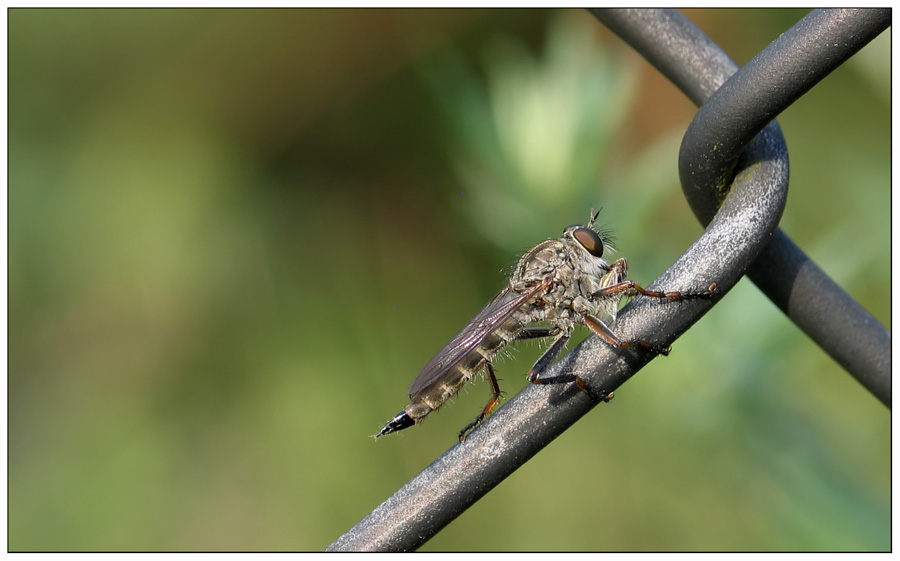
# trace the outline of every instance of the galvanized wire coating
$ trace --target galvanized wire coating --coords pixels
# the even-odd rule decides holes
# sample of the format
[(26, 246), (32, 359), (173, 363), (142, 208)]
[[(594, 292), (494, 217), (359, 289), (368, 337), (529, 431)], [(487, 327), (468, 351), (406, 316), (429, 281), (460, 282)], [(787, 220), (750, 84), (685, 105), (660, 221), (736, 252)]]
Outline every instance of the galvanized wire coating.
[[(331, 551), (405, 551), (419, 547), (596, 405), (588, 396), (573, 386), (531, 386), (525, 388), (471, 433), (465, 443), (454, 446), (327, 548)], [(702, 288), (716, 281), (722, 295), (738, 282), (746, 270), (764, 251), (775, 233), (786, 199), (788, 173), (787, 150), (776, 123), (766, 125), (744, 152), (732, 172), (733, 180), (727, 196), (699, 239), (649, 289), (683, 290)], [(723, 52), (677, 12), (656, 10), (635, 12), (615, 10), (597, 15), (633, 45), (658, 45), (647, 57), (656, 64), (670, 65), (667, 53), (674, 52), (671, 79), (695, 100), (705, 100), (731, 74), (722, 62), (733, 64)], [(654, 357), (639, 350), (613, 348), (592, 336), (547, 370), (547, 376), (573, 372), (597, 390), (611, 391), (617, 388)], [(639, 297), (621, 311), (613, 327), (622, 337), (647, 339), (662, 345), (670, 344), (715, 304), (701, 299), (659, 305)]]
[[(594, 15), (617, 33), (687, 94), (701, 108), (684, 136), (680, 156), (680, 175), (685, 196), (699, 220), (706, 225), (728, 192), (733, 170), (746, 146), (771, 120), (888, 27), (891, 22), (891, 9), (855, 9), (851, 10), (814, 10), (740, 69), (724, 53), (716, 54), (705, 37), (690, 32), (694, 26), (676, 10), (594, 10)], [(884, 404), (891, 406), (890, 334), (877, 320), (840, 288), (779, 229), (766, 249), (748, 270), (748, 276), (788, 317)], [(651, 21), (663, 20), (683, 31), (672, 36), (650, 36), (645, 32)], [(683, 78), (690, 68), (700, 80), (692, 82)], [(710, 53), (707, 61), (701, 64), (696, 52)]]

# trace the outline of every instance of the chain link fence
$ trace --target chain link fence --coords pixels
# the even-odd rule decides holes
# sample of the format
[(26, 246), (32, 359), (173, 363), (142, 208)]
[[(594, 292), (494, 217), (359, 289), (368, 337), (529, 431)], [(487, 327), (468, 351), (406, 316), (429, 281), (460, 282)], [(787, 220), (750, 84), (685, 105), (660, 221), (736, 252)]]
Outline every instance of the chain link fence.
[[(815, 10), (740, 68), (690, 21), (675, 10), (593, 10), (595, 16), (643, 56), (701, 108), (683, 139), (678, 167), (684, 194), (705, 231), (649, 289), (683, 290), (716, 282), (723, 296), (745, 275), (749, 277), (790, 319), (886, 406), (890, 407), (890, 333), (825, 274), (777, 227), (786, 203), (789, 170), (787, 146), (774, 117), (891, 25), (891, 10)], [(453, 447), (332, 544), (328, 551), (415, 550), (597, 405), (575, 387), (528, 386), (496, 412), (462, 444)], [(573, 372), (594, 387), (610, 391), (619, 387), (653, 358), (650, 353), (616, 350), (592, 336), (546, 371), (546, 377)], [(669, 345), (717, 303), (697, 299), (661, 307), (639, 298), (620, 311), (615, 330)]]

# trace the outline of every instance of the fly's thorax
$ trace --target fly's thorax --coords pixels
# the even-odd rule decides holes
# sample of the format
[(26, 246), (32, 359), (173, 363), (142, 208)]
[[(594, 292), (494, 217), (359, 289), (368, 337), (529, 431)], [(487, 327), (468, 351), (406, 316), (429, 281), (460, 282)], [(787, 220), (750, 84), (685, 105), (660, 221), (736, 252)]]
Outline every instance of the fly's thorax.
[(577, 282), (560, 283), (556, 284), (545, 294), (536, 300), (534, 313), (532, 313), (533, 321), (546, 321), (564, 331), (581, 322), (586, 314), (594, 314), (596, 307), (589, 300), (582, 296)]
[(592, 254), (576, 240), (566, 237), (561, 239), (545, 240), (535, 246), (520, 258), (510, 281), (513, 286), (523, 286), (543, 280), (547, 275), (552, 275), (557, 283), (567, 284), (578, 283), (585, 277), (598, 281), (611, 268), (603, 258)]
[(569, 260), (569, 253), (562, 242), (558, 240), (547, 240), (538, 244), (521, 257), (510, 280), (511, 284), (526, 284), (540, 281), (549, 274), (553, 274)]
[[(510, 280), (510, 285), (513, 290), (521, 292), (548, 278), (552, 280), (550, 287), (533, 302), (524, 321), (548, 321), (562, 328), (578, 322), (587, 314), (596, 314), (600, 306), (594, 294), (602, 288), (601, 280), (608, 272), (610, 267), (603, 258), (592, 254), (575, 239), (564, 235), (562, 239), (544, 241), (534, 247), (521, 257)], [(523, 309), (517, 313), (521, 318)]]
[(582, 321), (586, 315), (605, 314), (607, 306), (598, 294), (603, 287), (603, 279), (609, 274), (610, 266), (603, 258), (590, 253), (578, 241), (564, 237), (556, 246), (559, 250), (553, 273), (554, 281), (551, 287), (539, 300), (538, 304), (544, 311), (542, 319), (551, 323), (562, 329), (566, 329)]
[(563, 331), (569, 332), (573, 327), (582, 322), (584, 315), (576, 311), (567, 303), (551, 308), (547, 308), (540, 320), (546, 322)]

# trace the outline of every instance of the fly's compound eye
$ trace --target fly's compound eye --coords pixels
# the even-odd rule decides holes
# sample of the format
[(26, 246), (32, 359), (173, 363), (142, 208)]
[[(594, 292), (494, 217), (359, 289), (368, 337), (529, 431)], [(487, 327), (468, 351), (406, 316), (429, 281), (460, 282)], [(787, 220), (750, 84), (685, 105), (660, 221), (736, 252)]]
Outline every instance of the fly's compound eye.
[(576, 229), (572, 235), (589, 253), (598, 258), (602, 257), (604, 249), (604, 245), (602, 240), (596, 232), (587, 228), (582, 227)]

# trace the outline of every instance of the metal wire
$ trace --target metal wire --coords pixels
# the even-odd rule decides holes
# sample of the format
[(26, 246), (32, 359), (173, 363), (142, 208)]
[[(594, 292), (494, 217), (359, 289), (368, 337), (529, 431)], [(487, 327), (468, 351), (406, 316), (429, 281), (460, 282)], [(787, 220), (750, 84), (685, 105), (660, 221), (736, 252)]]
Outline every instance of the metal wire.
[[(711, 56), (706, 64), (698, 65), (697, 51), (711, 51), (707, 40), (692, 33), (690, 44), (647, 33), (648, 21), (667, 20), (672, 27), (689, 30), (694, 26), (676, 10), (592, 10), (596, 16), (631, 45), (698, 104), (703, 104), (684, 136), (680, 156), (680, 173), (684, 194), (701, 223), (707, 224), (728, 192), (731, 175), (745, 147), (766, 124), (890, 25), (891, 9), (858, 9), (850, 10), (814, 10), (740, 69), (724, 54)], [(748, 276), (788, 317), (884, 404), (891, 407), (890, 332), (826, 275), (779, 229), (761, 256), (748, 268)], [(688, 67), (697, 74), (700, 83), (683, 80)]]
[[(596, 404), (575, 386), (531, 386), (525, 388), (471, 433), (465, 443), (454, 446), (332, 544), (327, 551), (402, 551), (416, 549), (595, 406)], [(717, 281), (721, 295), (726, 293), (763, 252), (774, 235), (786, 200), (788, 173), (787, 151), (778, 126), (773, 122), (764, 127), (733, 168), (731, 188), (702, 235), (650, 288), (673, 290), (696, 289)], [(671, 65), (678, 70), (672, 80), (691, 96), (704, 100), (731, 74), (721, 67), (722, 60), (733, 64), (722, 51), (677, 12), (655, 10), (643, 12), (613, 11), (598, 15), (616, 31), (634, 45), (658, 42), (661, 50), (647, 57), (667, 61), (666, 46), (686, 63)], [(574, 372), (596, 390), (613, 391), (654, 357), (643, 351), (616, 349), (591, 336), (546, 371), (548, 376)], [(715, 302), (694, 300), (658, 305), (639, 297), (621, 311), (613, 328), (624, 337), (646, 339), (661, 345), (669, 344), (708, 311)], [(628, 18), (644, 20), (639, 26), (627, 23)]]

